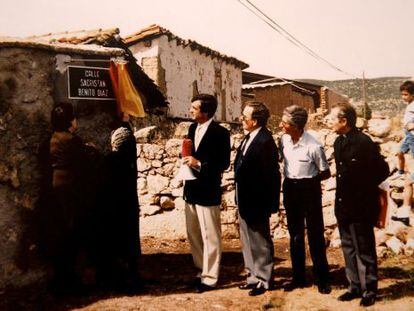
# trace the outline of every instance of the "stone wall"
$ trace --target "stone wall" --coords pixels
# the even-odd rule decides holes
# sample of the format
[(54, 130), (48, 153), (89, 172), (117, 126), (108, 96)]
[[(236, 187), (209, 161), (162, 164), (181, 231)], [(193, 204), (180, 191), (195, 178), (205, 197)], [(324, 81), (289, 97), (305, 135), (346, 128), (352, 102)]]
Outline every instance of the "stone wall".
[(42, 272), (30, 266), (30, 258), (37, 248), (31, 239), (32, 227), (29, 220), (34, 214), (35, 206), (38, 199), (41, 176), (38, 163), (37, 152), (41, 142), (49, 131), (50, 112), (54, 103), (53, 96), (54, 54), (49, 52), (14, 48), (0, 50), (0, 178), (0, 288), (17, 283), (24, 285), (39, 277)]
[[(153, 143), (145, 138), (148, 131), (144, 129), (137, 132), (136, 136), (138, 141), (138, 167), (139, 171), (138, 186), (140, 205), (140, 213), (141, 237), (150, 236), (159, 238), (178, 239), (186, 239), (186, 231), (184, 211), (185, 204), (182, 198), (183, 184), (174, 179), (179, 167), (179, 155), (181, 148), (182, 139), (187, 132), (190, 122), (179, 124), (176, 129), (174, 138)], [(327, 129), (322, 129), (317, 131), (309, 130), (324, 146), (330, 166), (332, 177), (322, 183), (323, 194), (322, 199), (325, 228), (325, 236), (329, 247), (340, 247), (339, 233), (334, 212), (334, 204), (336, 185), (335, 177), (336, 171), (333, 154), (333, 143), (337, 135)], [(223, 174), (222, 185), (223, 193), (221, 209), (222, 238), (227, 239), (239, 238), (237, 215), (237, 210), (234, 198), (234, 183), (233, 166), (236, 150), (240, 143), (243, 136), (234, 130), (231, 136), (231, 167)], [(383, 256), (390, 252), (407, 253), (414, 252), (414, 230), (398, 222), (391, 221), (385, 230), (376, 230), (378, 251), (379, 255)], [(399, 141), (402, 137), (400, 132), (390, 133), (391, 128), (386, 126), (390, 121), (386, 119), (371, 124), (367, 132), (373, 140), (380, 144), (382, 152), (389, 163), (391, 170), (395, 170), (395, 153), (399, 147)], [(271, 216), (271, 232), (275, 242), (280, 238), (288, 237), (286, 217), (282, 203), (279, 213)], [(403, 181), (400, 179), (390, 181), (392, 189), (392, 198), (397, 204), (401, 204)], [(407, 158), (407, 165), (410, 169), (414, 169), (414, 160)], [(277, 142), (280, 133), (273, 136)], [(411, 214), (411, 223), (414, 223), (414, 214)], [(156, 127), (151, 129), (156, 132)]]
[[(28, 42), (2, 42), (0, 44), (0, 293), (7, 288), (21, 287), (40, 282), (47, 274), (47, 265), (40, 255), (38, 242), (40, 197), (42, 185), (42, 175), (40, 150), (43, 143), (48, 140), (51, 132), (50, 121), (50, 114), (53, 106), (57, 100), (62, 100), (60, 88), (67, 88), (67, 83), (59, 84), (56, 55), (62, 53), (75, 58), (100, 55), (110, 57), (113, 49), (94, 51), (92, 47), (84, 48), (75, 48), (57, 44), (51, 45)], [(101, 101), (89, 102), (76, 101), (74, 104), (79, 115), (79, 130), (81, 137), (93, 142), (102, 154), (108, 147), (110, 125), (114, 119), (110, 112), (115, 110), (115, 102), (112, 109), (103, 109)], [(121, 55), (122, 49), (113, 55)]]

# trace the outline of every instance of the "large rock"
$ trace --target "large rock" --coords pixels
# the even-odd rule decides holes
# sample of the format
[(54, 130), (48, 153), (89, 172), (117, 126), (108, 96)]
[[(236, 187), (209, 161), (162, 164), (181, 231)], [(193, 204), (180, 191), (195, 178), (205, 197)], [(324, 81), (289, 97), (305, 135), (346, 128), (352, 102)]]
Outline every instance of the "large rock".
[(140, 157), (139, 159), (138, 157), (137, 164), (138, 172), (143, 173), (141, 172), (145, 172), (151, 169), (151, 162), (146, 160), (146, 159)]
[(325, 207), (329, 207), (334, 206), (335, 200), (335, 191), (323, 191), (322, 196), (322, 206)]
[(135, 132), (134, 135), (138, 143), (145, 143), (149, 142), (154, 139), (158, 136), (158, 128), (155, 126), (150, 126), (141, 129)]
[(409, 256), (410, 256), (414, 255), (414, 240), (413, 238), (409, 238), (411, 239), (408, 239), (406, 245), (404, 247), (404, 253)]
[(236, 209), (232, 209), (230, 210), (226, 210), (221, 212), (221, 223), (224, 224), (232, 224), (236, 223), (237, 219), (237, 211)]
[(148, 192), (152, 194), (156, 194), (160, 193), (168, 188), (169, 183), (169, 179), (166, 177), (159, 175), (151, 175), (147, 177)]
[(174, 137), (177, 138), (183, 139), (184, 137), (185, 139), (188, 134), (188, 132), (190, 125), (193, 123), (191, 122), (182, 122), (177, 125), (174, 133)]
[(172, 139), (168, 140), (165, 146), (165, 150), (166, 152), (169, 157), (179, 157), (181, 153), (182, 143), (182, 139)]
[(150, 216), (154, 215), (161, 211), (161, 207), (157, 205), (145, 205), (140, 207), (140, 215), (141, 217)]
[(143, 147), (142, 153), (143, 153), (145, 158), (151, 160), (160, 160), (162, 159), (165, 152), (164, 147), (159, 145), (153, 144), (144, 144)]
[(390, 133), (391, 129), (392, 123), (390, 119), (372, 119), (368, 121), (368, 130), (370, 134), (376, 137), (383, 137), (387, 136)]
[(323, 182), (322, 182), (324, 187), (322, 188), (326, 191), (329, 191), (337, 189), (336, 188), (336, 178), (332, 177), (328, 179)]
[(334, 207), (332, 206), (327, 207), (323, 208), (323, 215), (325, 227), (333, 227), (337, 225), (337, 221), (334, 212)]
[(175, 210), (176, 211), (184, 211), (185, 209), (186, 204), (183, 198), (182, 197), (178, 197), (174, 200)]
[(173, 197), (182, 197), (183, 195), (183, 190), (184, 188), (182, 187), (180, 188), (176, 188), (172, 189), (172, 192), (171, 193)]
[(386, 246), (390, 249), (397, 255), (401, 254), (403, 250), (404, 246), (404, 244), (397, 238), (393, 236), (390, 239), (385, 242)]
[(238, 227), (234, 224), (222, 224), (221, 228), (222, 230), (222, 238), (225, 239), (238, 239), (239, 237), (239, 232)]
[(169, 197), (163, 196), (160, 199), (160, 204), (162, 209), (165, 210), (171, 210), (175, 208), (175, 204), (173, 200)]
[(226, 207), (236, 207), (235, 196), (235, 191), (233, 190), (234, 191), (227, 192), (224, 194), (222, 200), (224, 204), (222, 204)]
[(281, 221), (279, 214), (280, 213), (273, 213), (270, 218), (269, 223), (270, 221), (270, 226), (271, 230), (275, 230), (278, 225), (280, 224), (280, 219)]
[(377, 230), (375, 231), (375, 235), (376, 245), (379, 246), (384, 246), (386, 242), (390, 237), (384, 230)]
[(186, 227), (185, 216), (184, 212), (180, 210), (174, 209), (174, 210), (153, 216), (140, 219), (140, 233), (141, 237), (151, 236), (162, 239), (181, 239), (186, 238)]

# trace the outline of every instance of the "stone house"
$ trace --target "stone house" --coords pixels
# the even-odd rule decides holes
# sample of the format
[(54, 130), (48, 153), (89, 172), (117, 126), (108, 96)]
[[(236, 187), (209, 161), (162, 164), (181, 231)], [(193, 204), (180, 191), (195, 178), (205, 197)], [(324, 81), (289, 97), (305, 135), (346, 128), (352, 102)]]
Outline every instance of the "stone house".
[[(50, 116), (53, 105), (60, 101), (69, 101), (73, 103), (78, 116), (79, 134), (84, 140), (93, 143), (101, 154), (109, 149), (108, 141), (112, 129), (116, 108), (115, 102), (110, 93), (103, 76), (97, 78), (97, 73), (106, 73), (106, 68), (94, 69), (90, 67), (103, 67), (103, 63), (108, 64), (110, 57), (125, 57), (125, 50), (92, 45), (73, 45), (65, 43), (47, 43), (20, 39), (2, 38), (0, 42), (0, 237), (0, 293), (7, 288), (19, 288), (39, 283), (47, 275), (48, 269), (39, 252), (38, 235), (42, 205), (40, 199), (45, 176), (41, 162), (46, 160), (41, 155), (41, 148), (51, 135)], [(85, 84), (72, 100), (68, 84), (80, 80), (69, 78), (69, 68), (72, 64), (75, 69), (84, 68), (89, 77), (81, 77)], [(100, 84), (95, 88), (86, 84), (96, 84)]]
[(320, 112), (325, 113), (329, 112), (332, 105), (338, 102), (349, 102), (349, 98), (325, 86), (317, 84), (294, 80), (276, 78), (271, 76), (248, 72), (243, 71), (243, 103), (253, 99), (265, 102), (269, 107), (271, 113), (277, 116), (281, 116), (284, 108), (290, 105), (297, 104), (305, 107), (311, 113)]
[(192, 97), (198, 93), (208, 93), (217, 95), (219, 105), (215, 116), (218, 121), (234, 122), (241, 113), (241, 106), (242, 70), (248, 67), (247, 64), (233, 57), (224, 55), (192, 40), (185, 40), (175, 35), (168, 30), (157, 25), (152, 25), (147, 28), (143, 29), (136, 33), (126, 37), (124, 41), (132, 52), (138, 63), (143, 69), (156, 83), (163, 92), (169, 103), (169, 116), (176, 118), (189, 118), (189, 104)]

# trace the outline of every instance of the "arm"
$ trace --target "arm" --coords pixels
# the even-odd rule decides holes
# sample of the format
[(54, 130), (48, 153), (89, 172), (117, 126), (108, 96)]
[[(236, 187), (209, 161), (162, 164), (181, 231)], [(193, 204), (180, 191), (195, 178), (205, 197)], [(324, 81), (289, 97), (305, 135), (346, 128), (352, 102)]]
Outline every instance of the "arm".
[(331, 177), (331, 175), (328, 162), (327, 161), (323, 146), (318, 146), (314, 151), (314, 158), (315, 164), (317, 167), (319, 171), (318, 177), (320, 181), (325, 180)]

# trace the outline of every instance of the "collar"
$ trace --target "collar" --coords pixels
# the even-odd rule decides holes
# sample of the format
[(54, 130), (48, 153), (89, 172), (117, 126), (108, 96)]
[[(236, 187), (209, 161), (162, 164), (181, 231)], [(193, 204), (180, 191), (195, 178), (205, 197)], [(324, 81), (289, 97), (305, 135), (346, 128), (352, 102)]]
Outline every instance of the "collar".
[(252, 141), (254, 138), (258, 133), (261, 129), (263, 127), (260, 127), (256, 129), (249, 133), (246, 133), (247, 136), (247, 134), (251, 135), (249, 136), (250, 138), (248, 139)]
[(304, 130), (301, 136), (297, 142), (295, 143), (293, 143), (292, 137), (288, 134), (286, 134), (288, 140), (290, 144), (292, 144), (294, 146), (300, 146), (298, 145), (302, 146), (305, 145), (306, 135), (307, 137), (307, 132), (305, 131)]
[(197, 128), (202, 128), (200, 129), (204, 128), (207, 129), (209, 125), (210, 125), (213, 120), (213, 118), (210, 118), (210, 119), (202, 124), (197, 124)]

